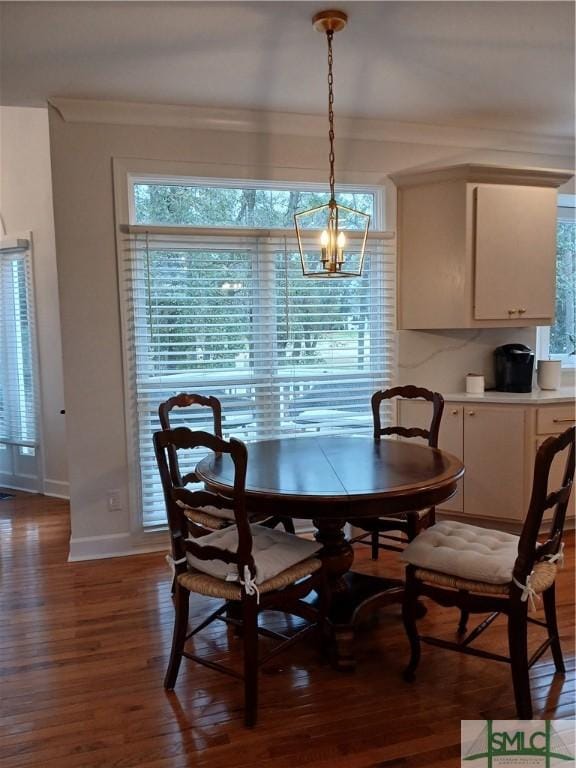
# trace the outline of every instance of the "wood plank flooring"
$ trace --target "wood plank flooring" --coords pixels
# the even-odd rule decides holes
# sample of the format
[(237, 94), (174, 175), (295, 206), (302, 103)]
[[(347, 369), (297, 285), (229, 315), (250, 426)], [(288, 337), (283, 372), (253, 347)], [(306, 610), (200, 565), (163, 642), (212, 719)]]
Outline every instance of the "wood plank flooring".
[[(515, 717), (508, 666), (425, 647), (417, 681), (409, 686), (399, 676), (408, 652), (397, 605), (382, 612), (377, 625), (363, 631), (358, 643), (358, 668), (354, 674), (339, 674), (318, 657), (316, 647), (306, 641), (273, 662), (262, 674), (259, 724), (252, 732), (242, 727), (242, 685), (212, 671), (184, 662), (174, 694), (165, 693), (162, 683), (170, 642), (173, 611), (170, 596), (170, 575), (161, 553), (72, 564), (66, 562), (69, 532), (67, 503), (19, 493), (15, 499), (0, 501), (0, 761), (1, 768), (181, 768), (188, 765), (203, 768), (292, 768), (298, 764), (319, 768), (441, 768), (460, 765), (460, 720), (489, 717), (508, 720)], [(568, 675), (555, 678), (549, 653), (531, 670), (535, 716), (575, 717), (574, 594), (574, 547), (572, 534), (567, 541), (567, 565), (558, 578), (559, 622)], [(231, 643), (234, 657), (239, 660), (239, 642), (221, 625), (208, 629), (196, 649), (223, 660)], [(457, 622), (457, 613), (433, 606), (422, 623), (427, 633), (453, 638)], [(369, 572), (400, 573), (400, 565), (390, 553), (382, 553), (378, 564), (368, 560), (368, 548), (360, 547), (355, 568)], [(500, 618), (481, 641), (494, 652), (506, 652), (506, 632)], [(193, 618), (206, 614), (211, 602), (199, 597), (193, 603)], [(269, 626), (283, 626), (285, 618), (272, 615)], [(537, 646), (542, 630), (533, 626), (532, 646)]]

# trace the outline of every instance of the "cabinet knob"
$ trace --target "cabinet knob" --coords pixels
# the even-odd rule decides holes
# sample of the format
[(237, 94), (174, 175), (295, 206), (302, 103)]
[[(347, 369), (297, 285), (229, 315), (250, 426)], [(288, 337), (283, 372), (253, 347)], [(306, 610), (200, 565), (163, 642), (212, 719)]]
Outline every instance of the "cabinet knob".
[(526, 309), (524, 308), (519, 308), (518, 311), (519, 314), (524, 314), (526, 311)]
[(474, 416), (475, 415), (475, 411), (468, 411), (468, 415), (470, 416)]
[(459, 412), (458, 409), (455, 409), (451, 411), (452, 415), (458, 415)]
[(508, 309), (508, 315), (510, 316), (516, 313), (518, 311), (514, 309)]

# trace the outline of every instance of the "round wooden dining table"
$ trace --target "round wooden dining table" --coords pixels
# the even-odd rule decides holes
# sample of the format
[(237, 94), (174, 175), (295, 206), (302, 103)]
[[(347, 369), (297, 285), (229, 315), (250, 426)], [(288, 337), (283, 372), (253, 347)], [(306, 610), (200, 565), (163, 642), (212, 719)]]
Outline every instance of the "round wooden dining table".
[[(437, 505), (456, 494), (458, 480), (465, 474), (462, 462), (451, 454), (412, 442), (355, 436), (325, 436), (310, 435), (302, 437), (257, 441), (248, 444), (248, 464), (245, 493), (248, 511), (255, 514), (271, 514), (311, 520), (316, 530), (315, 538), (324, 546), (321, 553), (328, 576), (332, 596), (330, 618), (334, 633), (335, 663), (339, 669), (351, 669), (355, 664), (353, 645), (355, 622), (367, 611), (401, 599), (404, 584), (399, 580), (356, 573), (350, 570), (354, 559), (354, 552), (344, 533), (347, 520), (397, 515), (413, 512)], [(196, 474), (209, 490), (230, 495), (233, 485), (234, 469), (229, 455), (211, 455), (197, 463)]]

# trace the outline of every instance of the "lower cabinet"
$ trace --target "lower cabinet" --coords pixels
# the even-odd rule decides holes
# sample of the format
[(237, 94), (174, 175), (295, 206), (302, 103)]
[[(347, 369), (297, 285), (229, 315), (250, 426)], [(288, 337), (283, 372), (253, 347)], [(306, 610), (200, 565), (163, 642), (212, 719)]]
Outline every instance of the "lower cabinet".
[[(446, 404), (442, 419), (439, 440), (440, 447), (463, 461), (464, 460), (463, 425), (464, 411), (463, 407), (453, 404)], [(443, 504), (442, 508), (449, 511), (462, 513), (464, 501), (464, 478), (459, 483), (458, 492), (454, 497)], [(423, 428), (428, 426), (431, 414), (427, 414), (428, 404), (418, 402), (402, 401), (401, 408), (405, 405), (409, 407), (414, 406), (416, 411), (415, 415), (420, 417)]]
[[(526, 514), (530, 500), (534, 462), (537, 447), (550, 435), (560, 433), (574, 418), (574, 408), (570, 405), (553, 405), (545, 406), (513, 404), (446, 402), (439, 437), (439, 447), (455, 455), (464, 462), (466, 470), (457, 495), (439, 507), (439, 512), (492, 525), (502, 522), (504, 527), (518, 529)], [(429, 426), (431, 407), (425, 401), (399, 401), (399, 423), (405, 426)], [(552, 467), (549, 490), (557, 489), (562, 483), (563, 457), (557, 457)], [(576, 505), (576, 499), (572, 498), (568, 515), (573, 518)]]
[(525, 409), (516, 407), (464, 406), (463, 430), (464, 462), (466, 469), (464, 481), (464, 498), (463, 509), (467, 515), (476, 518), (497, 518), (521, 521), (525, 514), (527, 506), (525, 495)]

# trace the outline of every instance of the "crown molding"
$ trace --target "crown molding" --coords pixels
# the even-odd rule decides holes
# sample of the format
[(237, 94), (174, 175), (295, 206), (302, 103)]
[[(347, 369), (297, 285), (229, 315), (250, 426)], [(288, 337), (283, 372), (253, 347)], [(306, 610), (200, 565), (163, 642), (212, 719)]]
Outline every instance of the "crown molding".
[[(76, 99), (64, 97), (53, 97), (48, 100), (66, 123), (89, 123), (179, 128), (199, 130), (318, 137), (325, 137), (327, 130), (325, 116), (305, 114), (191, 106)], [(512, 131), (405, 122), (395, 122), (378, 119), (337, 117), (338, 137), (367, 141), (389, 142), (522, 152), (570, 157), (574, 155), (574, 140), (569, 137), (559, 137)]]
[(459, 164), (459, 165), (413, 169), (390, 174), (392, 180), (398, 188), (416, 186), (429, 183), (449, 181), (462, 181), (474, 183), (493, 183), (534, 186), (557, 188), (571, 180), (575, 172), (552, 169), (503, 166), (488, 164)]

